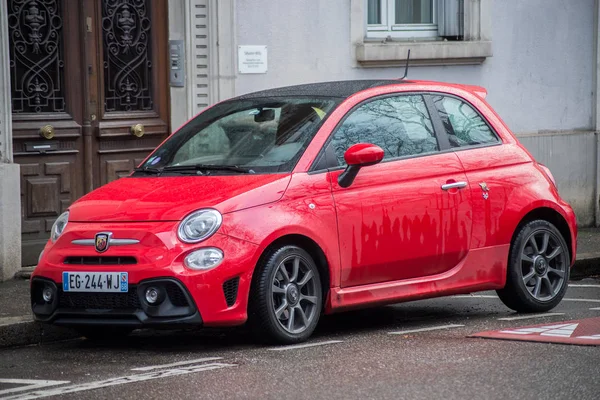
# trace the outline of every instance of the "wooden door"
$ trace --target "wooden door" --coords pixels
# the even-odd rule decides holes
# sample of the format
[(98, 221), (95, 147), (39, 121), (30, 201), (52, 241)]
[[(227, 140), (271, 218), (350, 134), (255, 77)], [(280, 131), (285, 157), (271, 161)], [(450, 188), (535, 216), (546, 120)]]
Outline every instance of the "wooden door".
[(38, 255), (48, 238), (53, 222), (70, 204), (84, 193), (83, 176), (77, 172), (83, 169), (82, 111), (83, 93), (79, 82), (83, 79), (81, 53), (82, 45), (79, 19), (80, 3), (73, 1), (46, 0), (42, 1), (8, 0), (12, 115), (13, 121), (13, 140), (14, 160), (21, 165), (22, 251), (23, 265), (35, 265)]
[(21, 164), (22, 244), (23, 265), (35, 265), (38, 255), (48, 238), (53, 222), (73, 201), (97, 187), (125, 175), (168, 135), (167, 27), (167, 0), (7, 0), (10, 44), (11, 97), (13, 116), (13, 145), (15, 161)]
[(167, 4), (167, 0), (88, 0), (88, 6), (94, 10), (98, 28), (95, 37), (97, 52), (89, 54), (91, 63), (97, 67), (91, 84), (90, 105), (91, 117), (95, 140), (87, 150), (91, 153), (92, 167), (88, 181), (95, 188), (126, 175), (168, 135), (168, 95)]

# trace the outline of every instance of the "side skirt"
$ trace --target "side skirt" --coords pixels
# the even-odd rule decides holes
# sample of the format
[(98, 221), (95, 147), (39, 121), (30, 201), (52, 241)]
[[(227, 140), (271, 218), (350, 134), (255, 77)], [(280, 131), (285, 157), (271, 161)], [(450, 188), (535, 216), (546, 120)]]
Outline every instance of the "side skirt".
[(467, 256), (454, 268), (441, 274), (405, 280), (379, 283), (345, 288), (335, 287), (331, 289), (329, 299), (326, 308), (326, 313), (332, 313), (352, 309), (416, 300), (502, 288), (506, 282), (506, 273), (510, 244), (470, 250)]

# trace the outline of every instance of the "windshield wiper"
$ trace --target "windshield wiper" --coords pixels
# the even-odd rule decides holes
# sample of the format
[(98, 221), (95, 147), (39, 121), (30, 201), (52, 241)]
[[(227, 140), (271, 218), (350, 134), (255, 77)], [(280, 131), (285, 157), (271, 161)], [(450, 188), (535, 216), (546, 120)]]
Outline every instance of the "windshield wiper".
[(252, 169), (239, 167), (234, 165), (221, 165), (199, 164), (192, 165), (188, 165), (168, 166), (162, 168), (161, 171), (173, 171), (177, 172), (194, 171), (201, 171), (205, 170), (210, 171), (218, 171), (220, 170), (225, 171), (229, 171), (241, 173), (255, 173)]
[(162, 171), (162, 169), (150, 167), (144, 167), (142, 168), (136, 168), (132, 171), (136, 172), (140, 172), (150, 174), (154, 174), (159, 175)]

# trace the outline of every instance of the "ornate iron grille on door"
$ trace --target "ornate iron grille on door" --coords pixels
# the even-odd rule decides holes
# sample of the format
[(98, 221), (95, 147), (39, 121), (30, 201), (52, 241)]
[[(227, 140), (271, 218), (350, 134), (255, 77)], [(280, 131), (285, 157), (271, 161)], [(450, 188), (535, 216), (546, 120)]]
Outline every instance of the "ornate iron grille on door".
[(10, 50), (11, 89), (12, 113), (30, 113), (61, 112), (65, 110), (64, 89), (63, 83), (64, 75), (64, 63), (62, 43), (62, 5), (60, 1), (54, 0), (8, 0), (8, 15)]
[(152, 68), (150, 34), (151, 25), (150, 16), (150, 0), (102, 0), (102, 17), (104, 68), (105, 111), (136, 111), (149, 110), (153, 109), (151, 73)]

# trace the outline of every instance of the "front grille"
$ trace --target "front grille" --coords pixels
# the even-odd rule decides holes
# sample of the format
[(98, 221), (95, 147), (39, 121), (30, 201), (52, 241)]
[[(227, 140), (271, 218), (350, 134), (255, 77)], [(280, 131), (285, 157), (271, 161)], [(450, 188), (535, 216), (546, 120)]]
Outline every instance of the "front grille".
[(172, 282), (167, 282), (165, 285), (165, 289), (170, 300), (174, 307), (185, 307), (189, 306), (188, 300), (187, 300), (186, 296), (182, 290), (176, 283)]
[(128, 265), (137, 264), (137, 261), (135, 257), (125, 256), (83, 256), (73, 256), (69, 257), (65, 257), (64, 264), (87, 265)]
[(130, 285), (128, 293), (92, 293), (70, 292), (64, 292), (59, 288), (59, 308), (70, 309), (97, 309), (130, 310), (142, 308), (137, 294), (137, 290), (134, 285)]
[(239, 277), (236, 277), (227, 281), (223, 283), (223, 290), (227, 305), (229, 307), (233, 306), (236, 302), (239, 283)]

